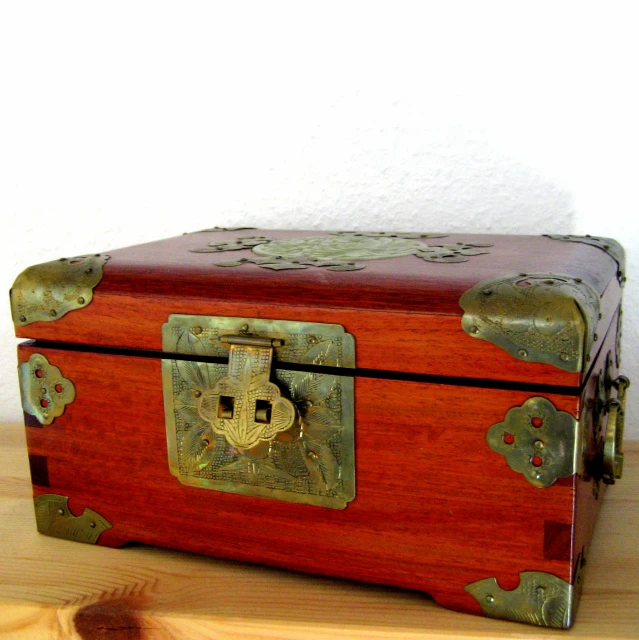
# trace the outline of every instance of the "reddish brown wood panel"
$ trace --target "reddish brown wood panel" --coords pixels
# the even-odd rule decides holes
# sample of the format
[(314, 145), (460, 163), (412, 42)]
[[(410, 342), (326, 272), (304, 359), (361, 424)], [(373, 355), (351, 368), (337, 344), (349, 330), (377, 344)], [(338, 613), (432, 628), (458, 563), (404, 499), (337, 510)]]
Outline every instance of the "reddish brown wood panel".
[[(602, 317), (596, 330), (599, 336), (605, 335), (621, 293), (615, 278), (616, 263), (604, 251), (588, 245), (552, 240), (544, 237), (451, 235), (440, 242), (480, 242), (493, 244), (488, 255), (471, 256), (467, 263), (439, 264), (426, 262), (415, 256), (367, 261), (363, 271), (337, 272), (313, 267), (305, 270), (273, 271), (250, 264), (235, 268), (219, 268), (213, 263), (248, 256), (248, 250), (211, 254), (191, 253), (188, 248), (202, 247), (212, 240), (230, 240), (237, 232), (195, 233), (113, 252), (90, 305), (52, 322), (39, 322), (16, 329), (18, 337), (129, 348), (161, 350), (161, 327), (172, 313), (185, 314), (268, 318), (341, 324), (356, 337), (358, 367), (430, 375), (479, 377), (496, 380), (579, 386), (580, 376), (549, 365), (520, 361), (493, 344), (467, 336), (459, 322), (463, 312), (458, 302), (463, 293), (481, 280), (505, 274), (541, 272), (569, 273), (591, 283), (602, 296)], [(313, 232), (274, 232), (259, 232), (274, 237), (306, 236)], [(591, 357), (599, 350), (595, 343)]]
[[(597, 419), (601, 407), (596, 400), (599, 392), (598, 387), (600, 379), (612, 381), (620, 374), (616, 360), (616, 348), (619, 337), (616, 330), (617, 322), (617, 314), (615, 314), (610, 330), (603, 341), (601, 350), (594, 364), (591, 375), (585, 388), (580, 403), (583, 415), (582, 426), (586, 451), (585, 456), (586, 464), (581, 474), (575, 477), (575, 527), (573, 537), (573, 565), (577, 560), (578, 556), (583, 553), (587, 559), (588, 550), (607, 485), (593, 477), (599, 475), (595, 461), (601, 450), (602, 441), (607, 425), (607, 416), (602, 415)], [(611, 371), (607, 371), (608, 357), (612, 365)], [(613, 397), (617, 394), (613, 388)]]
[[(43, 352), (76, 385), (76, 399), (52, 425), (26, 431), (31, 456), (47, 456), (48, 488), (34, 487), (36, 493), (57, 493), (70, 496), (70, 507), (77, 515), (86, 507), (96, 510), (114, 525), (100, 537), (100, 544), (116, 546), (130, 540), (305, 571), (424, 590), (450, 608), (480, 613), (477, 602), (463, 590), (468, 583), (495, 575), (504, 589), (516, 588), (521, 570), (546, 571), (570, 581), (571, 562), (544, 554), (546, 521), (573, 527), (574, 482), (558, 482), (546, 489), (535, 488), (486, 445), (486, 431), (512, 407), (520, 405), (531, 395), (523, 392), (486, 390), (438, 384), (357, 378), (356, 385), (356, 498), (344, 511), (237, 495), (184, 486), (168, 472), (160, 362), (149, 358), (88, 354), (48, 349)], [(549, 394), (556, 408), (576, 414), (579, 398)], [(34, 347), (21, 346), (20, 361), (27, 360)]]

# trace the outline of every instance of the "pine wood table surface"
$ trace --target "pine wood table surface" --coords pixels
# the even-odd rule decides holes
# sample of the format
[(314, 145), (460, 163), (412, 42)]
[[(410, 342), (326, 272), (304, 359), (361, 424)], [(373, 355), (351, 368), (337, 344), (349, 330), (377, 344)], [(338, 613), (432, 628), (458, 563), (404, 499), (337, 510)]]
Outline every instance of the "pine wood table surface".
[[(112, 549), (55, 539), (36, 533), (23, 426), (0, 424), (0, 637), (15, 639), (203, 639), (230, 640), (353, 639), (530, 638), (577, 638), (606, 639), (639, 638), (639, 442), (627, 442), (624, 478), (608, 490), (588, 558), (584, 591), (574, 627), (569, 631), (546, 629), (456, 613), (442, 608), (421, 593), (324, 578), (138, 545)], [(162, 514), (158, 514), (157, 526), (162, 526)]]

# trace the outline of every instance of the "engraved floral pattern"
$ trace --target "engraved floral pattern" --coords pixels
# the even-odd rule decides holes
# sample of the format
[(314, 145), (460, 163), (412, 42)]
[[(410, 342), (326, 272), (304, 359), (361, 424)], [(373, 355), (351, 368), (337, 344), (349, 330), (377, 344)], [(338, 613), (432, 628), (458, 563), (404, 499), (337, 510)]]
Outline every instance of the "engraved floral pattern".
[(211, 242), (207, 246), (189, 250), (198, 253), (214, 253), (250, 249), (256, 257), (243, 257), (239, 259), (214, 263), (220, 267), (235, 267), (250, 264), (273, 270), (292, 269), (306, 269), (310, 267), (321, 267), (333, 271), (356, 271), (366, 267), (360, 261), (376, 260), (414, 255), (427, 262), (444, 263), (466, 262), (469, 257), (489, 253), (486, 249), (493, 245), (477, 243), (425, 244), (424, 239), (446, 237), (440, 234), (337, 232), (331, 235), (273, 240), (263, 236), (242, 236), (231, 242)]

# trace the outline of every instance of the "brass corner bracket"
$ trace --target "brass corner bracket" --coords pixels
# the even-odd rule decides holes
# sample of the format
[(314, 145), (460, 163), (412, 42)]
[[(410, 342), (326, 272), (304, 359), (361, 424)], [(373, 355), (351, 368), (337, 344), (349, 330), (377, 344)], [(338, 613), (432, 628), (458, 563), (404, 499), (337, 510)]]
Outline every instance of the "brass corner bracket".
[(496, 618), (555, 628), (569, 628), (573, 621), (578, 595), (575, 587), (557, 576), (545, 572), (528, 571), (520, 573), (520, 584), (516, 589), (508, 591), (501, 588), (494, 576), (466, 585), (465, 590), (475, 598), (486, 616)]
[(68, 504), (69, 497), (56, 494), (43, 494), (34, 499), (35, 512), (37, 528), (40, 533), (54, 537), (92, 544), (96, 543), (103, 532), (113, 527), (101, 514), (86, 508), (80, 516), (74, 516), (69, 509)]
[(544, 236), (554, 240), (572, 242), (576, 242), (596, 247), (606, 252), (617, 264), (617, 278), (619, 283), (623, 285), (626, 279), (625, 272), (625, 251), (620, 243), (611, 238), (598, 237), (587, 235), (582, 236), (574, 235), (560, 235), (544, 234)]
[(575, 473), (576, 463), (576, 449), (578, 421), (569, 413), (557, 410), (550, 401), (542, 397), (534, 397), (528, 399), (522, 406), (512, 408), (508, 411), (503, 421), (492, 426), (487, 432), (486, 441), (492, 450), (504, 456), (509, 467), (524, 476), (535, 487), (548, 487), (559, 478), (569, 477)]
[(21, 364), (19, 368), (19, 376), (23, 410), (27, 413), (36, 417), (39, 422), (44, 425), (50, 425), (55, 419), (63, 414), (66, 406), (75, 400), (75, 388), (72, 382), (63, 376), (59, 368), (50, 364), (45, 356), (38, 353), (33, 353), (27, 362)]
[(580, 372), (585, 368), (593, 342), (600, 312), (600, 299), (595, 289), (579, 278), (553, 273), (523, 274), (504, 276), (480, 282), (462, 295), (459, 303), (463, 310), (462, 327), (469, 336), (485, 340), (500, 347), (516, 358), (527, 361), (551, 364), (568, 372)]
[(103, 278), (103, 268), (110, 256), (102, 254), (67, 258), (31, 266), (21, 273), (16, 279), (10, 292), (12, 315), (15, 326), (25, 326), (37, 321), (48, 322), (58, 320), (68, 312), (86, 307), (93, 299), (93, 290)]

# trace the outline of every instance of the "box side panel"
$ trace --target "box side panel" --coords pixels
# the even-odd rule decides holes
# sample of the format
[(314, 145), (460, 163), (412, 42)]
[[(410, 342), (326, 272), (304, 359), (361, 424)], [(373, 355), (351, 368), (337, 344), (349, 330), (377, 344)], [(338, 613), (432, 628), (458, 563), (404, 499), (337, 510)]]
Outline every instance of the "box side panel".
[[(574, 491), (573, 477), (560, 478), (549, 486), (534, 486), (524, 475), (510, 468), (504, 456), (489, 448), (486, 439), (490, 426), (503, 422), (509, 410), (526, 404), (531, 395), (523, 392), (479, 389), (437, 384), (358, 378), (355, 382), (356, 497), (343, 511), (185, 486), (170, 474), (167, 455), (160, 361), (149, 358), (102, 355), (47, 349), (41, 351), (75, 387), (75, 398), (49, 426), (28, 418), (26, 431), (36, 496), (51, 493), (69, 497), (68, 508), (78, 517), (88, 507), (112, 525), (101, 533), (98, 544), (116, 546), (131, 540), (240, 560), (426, 591), (449, 608), (481, 614), (479, 603), (463, 588), (472, 583), (494, 577), (502, 589), (516, 589), (523, 571), (545, 572), (570, 582)], [(555, 410), (576, 415), (578, 399), (570, 396), (547, 395)], [(20, 362), (26, 362), (35, 350), (33, 346), (20, 346)]]
[(582, 469), (575, 479), (576, 499), (575, 504), (574, 559), (574, 569), (573, 582), (583, 579), (582, 569), (587, 563), (588, 551), (607, 485), (602, 480), (602, 460), (606, 431), (610, 417), (604, 406), (610, 399), (614, 399), (619, 395), (614, 383), (620, 373), (619, 341), (618, 324), (619, 309), (617, 310), (610, 329), (603, 342), (601, 350), (595, 362), (580, 401), (584, 457)]

